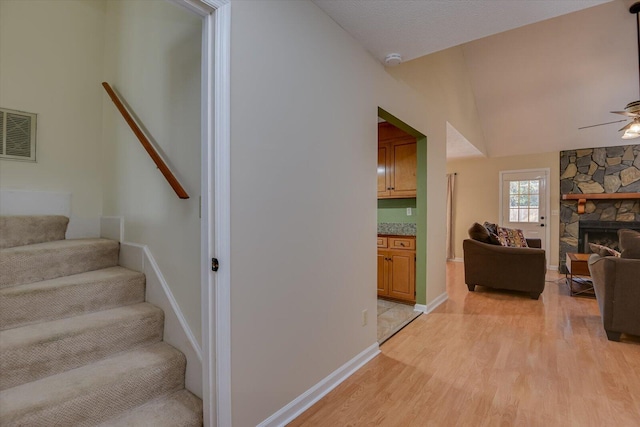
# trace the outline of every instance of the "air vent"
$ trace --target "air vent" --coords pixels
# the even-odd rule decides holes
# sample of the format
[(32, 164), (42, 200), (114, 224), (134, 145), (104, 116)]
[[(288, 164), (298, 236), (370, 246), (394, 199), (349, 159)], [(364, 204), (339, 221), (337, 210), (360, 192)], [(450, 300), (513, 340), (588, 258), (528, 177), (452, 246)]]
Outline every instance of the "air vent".
[(6, 109), (2, 108), (0, 111), (0, 158), (5, 159), (28, 161), (36, 161), (36, 114)]

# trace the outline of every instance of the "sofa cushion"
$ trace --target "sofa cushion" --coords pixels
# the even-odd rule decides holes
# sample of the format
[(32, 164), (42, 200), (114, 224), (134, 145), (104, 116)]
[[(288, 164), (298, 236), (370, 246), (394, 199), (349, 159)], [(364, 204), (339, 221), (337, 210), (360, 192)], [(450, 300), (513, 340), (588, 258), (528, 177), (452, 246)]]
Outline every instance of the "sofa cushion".
[(618, 229), (619, 244), (621, 251), (621, 258), (640, 259), (640, 232), (628, 229)]
[(497, 227), (499, 241), (502, 246), (511, 247), (528, 247), (527, 243), (522, 230), (518, 229), (512, 229), (501, 227)]
[(468, 233), (471, 239), (485, 243), (491, 243), (489, 231), (482, 225), (476, 222), (469, 228)]
[(597, 254), (602, 257), (611, 256), (620, 257), (620, 252), (619, 252), (614, 249), (601, 245), (593, 243), (589, 243), (589, 245), (591, 252)]

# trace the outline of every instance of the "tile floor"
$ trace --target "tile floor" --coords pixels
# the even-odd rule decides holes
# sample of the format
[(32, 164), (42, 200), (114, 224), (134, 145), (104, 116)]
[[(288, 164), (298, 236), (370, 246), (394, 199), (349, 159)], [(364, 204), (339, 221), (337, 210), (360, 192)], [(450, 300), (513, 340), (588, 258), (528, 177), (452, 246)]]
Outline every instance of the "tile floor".
[(377, 299), (377, 333), (378, 343), (381, 344), (387, 340), (397, 332), (421, 314), (420, 312), (414, 311), (413, 305), (403, 304), (381, 299)]

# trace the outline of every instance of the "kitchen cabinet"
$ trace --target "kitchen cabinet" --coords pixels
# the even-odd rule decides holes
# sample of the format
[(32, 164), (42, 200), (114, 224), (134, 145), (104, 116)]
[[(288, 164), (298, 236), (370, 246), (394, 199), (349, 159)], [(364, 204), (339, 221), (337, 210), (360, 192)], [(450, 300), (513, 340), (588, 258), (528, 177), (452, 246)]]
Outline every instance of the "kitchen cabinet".
[(378, 296), (387, 297), (404, 301), (415, 302), (415, 237), (396, 236), (390, 237), (378, 236), (378, 251), (377, 282)]
[(379, 199), (416, 197), (417, 181), (416, 177), (417, 165), (417, 148), (416, 139), (410, 135), (386, 123), (380, 123), (378, 129), (378, 195)]

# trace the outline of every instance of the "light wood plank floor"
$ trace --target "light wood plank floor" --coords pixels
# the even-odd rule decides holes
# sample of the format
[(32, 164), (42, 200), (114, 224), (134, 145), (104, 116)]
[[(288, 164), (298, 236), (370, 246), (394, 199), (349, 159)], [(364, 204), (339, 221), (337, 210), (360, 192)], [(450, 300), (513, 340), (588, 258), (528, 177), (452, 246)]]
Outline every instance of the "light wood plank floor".
[(595, 299), (568, 296), (567, 286), (557, 280), (564, 276), (549, 271), (545, 290), (537, 302), (526, 295), (493, 291), (479, 287), (473, 294), (466, 289), (462, 263), (449, 263), (447, 267), (447, 285), (449, 300), (430, 314), (421, 316), (380, 347), (383, 352), (295, 420), (290, 426), (361, 426), (365, 425), (404, 426), (593, 426), (640, 427), (640, 338), (628, 337), (618, 344), (606, 339)]

